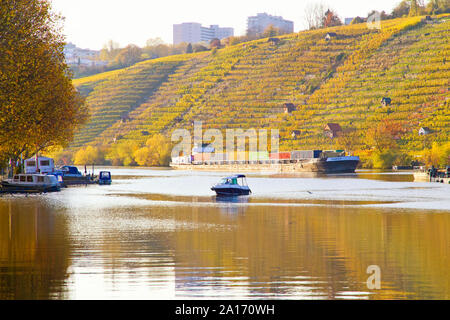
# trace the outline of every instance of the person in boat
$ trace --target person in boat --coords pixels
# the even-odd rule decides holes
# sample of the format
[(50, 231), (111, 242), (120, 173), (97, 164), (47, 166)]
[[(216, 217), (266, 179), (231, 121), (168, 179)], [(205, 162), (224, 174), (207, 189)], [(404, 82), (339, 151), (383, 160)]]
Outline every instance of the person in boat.
[[(237, 175), (229, 177), (223, 178), (220, 182), (212, 187), (211, 190), (216, 192), (217, 195), (229, 196), (230, 195), (247, 195), (251, 193), (251, 191), (247, 184), (245, 175)], [(237, 181), (240, 180), (240, 184), (239, 181)]]

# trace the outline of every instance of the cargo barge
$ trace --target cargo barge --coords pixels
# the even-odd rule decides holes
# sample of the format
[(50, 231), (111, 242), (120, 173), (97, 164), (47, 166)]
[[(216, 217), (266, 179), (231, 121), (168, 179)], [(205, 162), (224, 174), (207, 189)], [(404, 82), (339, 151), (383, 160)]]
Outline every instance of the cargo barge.
[(346, 155), (345, 151), (340, 150), (326, 151), (318, 150), (296, 151), (275, 153), (259, 152), (251, 152), (227, 154), (214, 154), (209, 148), (207, 153), (198, 148), (193, 148), (193, 155), (181, 157), (173, 158), (170, 166), (175, 169), (184, 170), (198, 170), (213, 171), (236, 172), (261, 172), (294, 173), (308, 172), (319, 173), (354, 173), (360, 161), (359, 157)]

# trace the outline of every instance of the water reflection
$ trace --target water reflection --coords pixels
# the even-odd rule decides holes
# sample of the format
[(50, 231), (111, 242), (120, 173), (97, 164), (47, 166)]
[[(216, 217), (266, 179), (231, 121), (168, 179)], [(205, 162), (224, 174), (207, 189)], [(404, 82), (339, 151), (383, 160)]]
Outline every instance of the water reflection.
[[(216, 231), (178, 232), (176, 239), (176, 255), (182, 268), (176, 268), (177, 288), (181, 296), (204, 291), (198, 289), (206, 286), (208, 294), (227, 295), (226, 288), (235, 286), (240, 294), (253, 297), (313, 298), (317, 297), (334, 299), (350, 297), (383, 299), (412, 298), (448, 298), (450, 289), (448, 276), (450, 240), (446, 231), (450, 227), (448, 218), (444, 215), (415, 215), (398, 213), (383, 213), (375, 210), (318, 208), (314, 207), (296, 208), (249, 208), (245, 215), (238, 216), (231, 224), (235, 227), (230, 231)], [(366, 267), (373, 264), (379, 265), (383, 274), (382, 290), (368, 290), (366, 286)], [(214, 213), (205, 208), (203, 215), (213, 219)], [(234, 292), (230, 290), (228, 294), (233, 297)], [(223, 223), (223, 217), (216, 218)]]
[(38, 299), (65, 298), (64, 282), (67, 277), (67, 269), (70, 264), (70, 255), (71, 247), (67, 237), (67, 219), (62, 215), (56, 215), (55, 211), (37, 199), (28, 199), (25, 203), (19, 198), (0, 201), (0, 299)]
[[(227, 199), (208, 196), (157, 194), (143, 193), (137, 196), (119, 184), (104, 188), (97, 186), (64, 189), (61, 193), (27, 197), (9, 196), (0, 198), (0, 299), (49, 299), (53, 298), (76, 299), (246, 298), (323, 299), (450, 299), (450, 216), (447, 211), (376, 208), (369, 208), (356, 201), (286, 200), (280, 201), (266, 197), (242, 197)], [(381, 290), (369, 290), (366, 285), (368, 265), (378, 265), (381, 269)], [(313, 192), (319, 188), (320, 181), (310, 181), (315, 184)], [(322, 189), (331, 188), (326, 179)]]

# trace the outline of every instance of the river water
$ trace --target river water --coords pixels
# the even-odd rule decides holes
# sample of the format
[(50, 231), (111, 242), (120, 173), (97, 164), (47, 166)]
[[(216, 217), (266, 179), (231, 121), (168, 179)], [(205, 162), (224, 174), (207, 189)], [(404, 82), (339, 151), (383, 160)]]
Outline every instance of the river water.
[[(264, 175), (248, 175), (248, 182), (253, 192), (252, 196), (229, 200), (216, 199), (209, 187), (226, 174), (219, 173), (123, 168), (109, 168), (113, 175), (113, 184), (69, 187), (60, 192), (40, 195), (0, 195), (0, 299), (450, 299), (450, 185), (413, 182), (412, 173), (386, 173), (360, 171), (353, 175), (338, 175), (323, 177)], [(369, 288), (367, 281), (372, 274), (366, 270), (375, 264), (379, 269), (380, 289)]]

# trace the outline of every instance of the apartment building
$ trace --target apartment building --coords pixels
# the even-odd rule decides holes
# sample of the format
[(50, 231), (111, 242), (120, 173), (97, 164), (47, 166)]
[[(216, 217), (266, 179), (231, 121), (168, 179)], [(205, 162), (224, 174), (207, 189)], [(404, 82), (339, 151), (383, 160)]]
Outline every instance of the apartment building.
[(259, 13), (255, 16), (248, 17), (247, 24), (247, 35), (257, 35), (261, 34), (271, 25), (279, 29), (284, 33), (294, 33), (294, 23), (291, 21), (283, 19), (281, 16), (273, 16), (266, 13)]
[(210, 42), (213, 38), (223, 39), (234, 35), (234, 28), (222, 28), (217, 25), (211, 25), (208, 27), (204, 27), (199, 23), (189, 22), (189, 23), (173, 24), (173, 44), (176, 45), (183, 42), (187, 43)]

